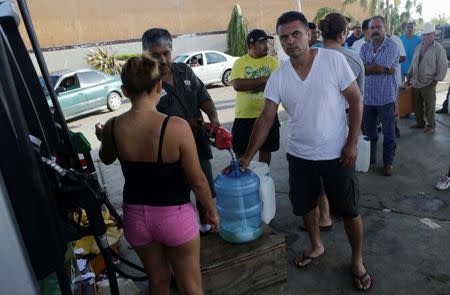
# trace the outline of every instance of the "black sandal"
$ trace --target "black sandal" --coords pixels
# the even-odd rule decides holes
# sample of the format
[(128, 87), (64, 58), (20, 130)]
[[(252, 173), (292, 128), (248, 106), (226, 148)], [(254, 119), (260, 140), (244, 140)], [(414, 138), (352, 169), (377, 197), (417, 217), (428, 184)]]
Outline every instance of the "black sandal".
[(321, 255), (314, 257), (308, 256), (307, 257), (306, 252), (302, 254), (302, 258), (301, 261), (304, 262), (306, 260), (310, 260), (310, 262), (304, 265), (303, 266), (299, 265), (299, 262), (296, 257), (294, 260), (294, 264), (297, 268), (302, 269), (300, 268), (305, 268), (311, 264), (314, 260), (319, 258), (323, 256), (325, 253), (325, 249), (324, 251)]
[[(366, 272), (359, 276), (353, 273), (353, 270), (352, 273), (352, 277), (355, 288), (359, 291), (364, 292), (369, 290), (373, 285), (373, 278), (372, 278), (367, 270), (366, 266), (364, 264), (364, 268), (366, 269)], [(356, 281), (359, 281), (360, 284), (363, 285), (363, 281), (368, 277), (370, 277), (370, 284), (368, 288), (366, 289), (357, 287)]]

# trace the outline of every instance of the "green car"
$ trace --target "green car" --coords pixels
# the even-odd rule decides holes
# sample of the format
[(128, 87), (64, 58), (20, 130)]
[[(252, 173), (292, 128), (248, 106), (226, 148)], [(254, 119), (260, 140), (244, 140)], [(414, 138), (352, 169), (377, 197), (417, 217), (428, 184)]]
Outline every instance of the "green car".
[[(111, 111), (117, 110), (121, 105), (124, 98), (121, 88), (122, 83), (120, 77), (110, 75), (91, 69), (81, 69), (77, 70), (67, 70), (51, 73), (50, 78), (59, 101), (62, 110), (66, 120), (104, 109), (105, 107)], [(43, 78), (41, 76), (40, 81), (48, 100), (50, 106), (52, 106)]]

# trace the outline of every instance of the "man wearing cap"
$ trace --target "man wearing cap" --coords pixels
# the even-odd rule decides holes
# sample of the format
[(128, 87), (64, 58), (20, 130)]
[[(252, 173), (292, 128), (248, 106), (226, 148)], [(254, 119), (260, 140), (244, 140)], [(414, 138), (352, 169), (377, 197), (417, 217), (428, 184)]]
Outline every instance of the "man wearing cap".
[[(266, 83), (270, 75), (277, 69), (279, 64), (277, 59), (268, 55), (268, 39), (274, 39), (262, 30), (258, 29), (254, 29), (247, 35), (248, 54), (241, 57), (234, 63), (231, 74), (231, 78), (233, 87), (237, 92), (236, 96), (235, 119), (233, 124), (232, 131), (234, 150), (238, 158), (246, 151), (249, 139), (251, 135), (256, 118), (261, 114), (265, 101), (263, 93)], [(277, 116), (266, 140), (259, 150), (259, 161), (270, 164), (271, 158), (271, 152), (275, 151), (279, 149), (279, 130), (280, 124)]]
[(429, 22), (425, 22), (423, 28), (423, 42), (416, 48), (407, 77), (406, 86), (413, 86), (413, 94), (414, 110), (416, 118), (416, 123), (410, 128), (415, 128), (424, 129), (424, 133), (433, 134), (435, 131), (435, 115), (436, 93), (436, 86), (438, 82), (443, 80), (447, 72), (447, 67), (448, 63), (445, 50), (440, 44), (435, 41), (436, 35), (435, 26)]
[(364, 33), (363, 35), (362, 30), (361, 23), (358, 21), (356, 21), (353, 27), (353, 32), (346, 40), (347, 45), (350, 47), (352, 46), (355, 41), (359, 40), (364, 37)]

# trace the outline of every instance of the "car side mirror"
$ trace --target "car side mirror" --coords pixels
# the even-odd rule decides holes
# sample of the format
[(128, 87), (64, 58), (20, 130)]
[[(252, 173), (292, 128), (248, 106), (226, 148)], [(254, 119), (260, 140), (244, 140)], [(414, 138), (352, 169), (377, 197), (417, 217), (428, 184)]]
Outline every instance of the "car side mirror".
[(57, 87), (55, 91), (56, 93), (57, 94), (58, 94), (62, 92), (65, 92), (66, 90), (66, 88), (64, 87), (58, 87), (58, 89)]

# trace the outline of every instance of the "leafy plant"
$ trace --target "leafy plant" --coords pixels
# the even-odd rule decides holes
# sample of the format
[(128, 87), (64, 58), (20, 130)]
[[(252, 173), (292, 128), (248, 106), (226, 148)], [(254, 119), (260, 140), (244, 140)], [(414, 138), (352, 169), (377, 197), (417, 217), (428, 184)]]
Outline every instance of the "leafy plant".
[(450, 17), (444, 14), (440, 14), (436, 17), (431, 19), (431, 22), (435, 25), (442, 25), (449, 24), (450, 22)]
[[(421, 16), (422, 12), (422, 3), (417, 4), (417, 0), (407, 0), (405, 4), (404, 11), (400, 13), (399, 10), (399, 6), (394, 3), (394, 5), (390, 4), (390, 14), (388, 19), (387, 11), (387, 7), (384, 7), (382, 14), (386, 16), (390, 23), (391, 33), (397, 35), (401, 35), (407, 22), (411, 21), (412, 8), (415, 8), (415, 13)], [(417, 23), (416, 29), (419, 29), (419, 25), (421, 24), (422, 20), (418, 18)]]
[(344, 11), (344, 6), (341, 10), (335, 9), (337, 8), (325, 7), (321, 7), (316, 13), (315, 18), (314, 16), (313, 21), (317, 26), (319, 22), (329, 14), (335, 12), (340, 13), (345, 16), (348, 20), (353, 21), (354, 19), (354, 17)]
[(102, 72), (113, 75), (119, 75), (121, 71), (121, 66), (119, 62), (113, 55), (109, 54), (106, 50), (99, 46), (97, 50), (93, 50), (89, 49), (91, 53), (87, 55), (86, 60), (89, 65), (95, 69)]
[(386, 20), (387, 32), (399, 34), (404, 23), (410, 19), (411, 15), (411, 9), (415, 6), (415, 12), (420, 15), (422, 14), (422, 3), (416, 3), (416, 0), (407, 0), (405, 4), (405, 11), (401, 13), (399, 12), (400, 0), (344, 0), (344, 7), (352, 4), (358, 2), (362, 8), (366, 9), (369, 8), (369, 13), (370, 17), (380, 14), (384, 16)]
[(233, 8), (229, 24), (227, 30), (227, 44), (228, 48), (227, 53), (233, 56), (241, 56), (247, 53), (248, 50), (246, 42), (247, 28), (247, 21), (243, 15), (240, 6), (236, 3)]
[(137, 53), (127, 53), (123, 54), (118, 54), (113, 56), (118, 60), (122, 61), (126, 61), (132, 57), (135, 57), (141, 55)]

